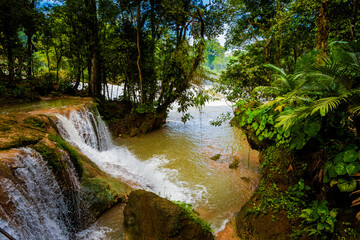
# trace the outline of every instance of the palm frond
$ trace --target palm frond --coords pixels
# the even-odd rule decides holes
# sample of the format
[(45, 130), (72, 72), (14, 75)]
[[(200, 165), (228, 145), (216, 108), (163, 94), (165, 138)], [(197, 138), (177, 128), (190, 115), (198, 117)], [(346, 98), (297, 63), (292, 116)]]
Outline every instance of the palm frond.
[(358, 115), (359, 117), (360, 113), (360, 106), (353, 106), (355, 107), (351, 107), (349, 110), (349, 112), (355, 115)]
[(280, 93), (280, 89), (276, 87), (270, 86), (257, 86), (259, 87), (255, 87), (252, 91), (252, 94), (257, 94), (257, 95), (261, 94), (270, 95), (278, 95)]
[(333, 97), (322, 98), (314, 102), (312, 106), (311, 115), (316, 114), (314, 113), (319, 112), (321, 116), (325, 116), (326, 114), (339, 106), (342, 101), (346, 101), (346, 98), (349, 96), (347, 95), (343, 95), (339, 96)]
[(277, 98), (271, 101), (269, 101), (261, 105), (261, 107), (271, 107), (276, 105), (283, 104), (286, 99), (286, 97), (284, 97), (280, 96), (282, 97), (277, 97)]
[(269, 69), (274, 71), (278, 74), (279, 74), (284, 77), (286, 77), (286, 74), (283, 69), (280, 68), (272, 64), (263, 64), (263, 66)]
[(304, 107), (299, 107), (295, 109), (287, 111), (285, 111), (279, 115), (279, 116), (276, 120), (277, 122), (275, 126), (276, 127), (283, 127), (284, 131), (285, 131), (291, 127), (293, 125), (299, 120), (306, 117), (310, 114), (310, 108), (307, 106), (302, 106)]

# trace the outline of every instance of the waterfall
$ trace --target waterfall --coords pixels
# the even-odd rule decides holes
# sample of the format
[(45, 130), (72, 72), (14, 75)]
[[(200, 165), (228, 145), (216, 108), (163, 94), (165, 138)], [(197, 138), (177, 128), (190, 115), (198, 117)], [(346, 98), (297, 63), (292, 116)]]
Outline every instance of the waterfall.
[(86, 109), (79, 111), (72, 110), (68, 115), (55, 114), (57, 126), (62, 137), (71, 144), (76, 147), (100, 167), (104, 171), (109, 173), (113, 176), (127, 182), (135, 183), (133, 187), (138, 187), (175, 200), (183, 201), (194, 204), (207, 193), (205, 187), (201, 185), (191, 186), (185, 182), (177, 180), (177, 171), (163, 167), (168, 163), (168, 159), (158, 158), (154, 157), (145, 161), (141, 161), (134, 156), (129, 150), (121, 146), (117, 146), (112, 143), (111, 137), (108, 128), (98, 114), (94, 114)]
[[(34, 150), (29, 148), (20, 148), (15, 157), (15, 164), (20, 167), (13, 169), (14, 179), (0, 178), (1, 188), (6, 193), (8, 200), (5, 204), (9, 207), (3, 208), (0, 204), (0, 215), (5, 217), (5, 219), (0, 219), (0, 226), (17, 239), (51, 239), (58, 240), (69, 239), (75, 231), (72, 226), (72, 222), (70, 218), (69, 205), (63, 194), (62, 190), (57, 182), (53, 173), (47, 166), (41, 155)], [(80, 186), (76, 177), (72, 176), (73, 185), (74, 189)], [(70, 168), (70, 175), (74, 173), (74, 169)]]

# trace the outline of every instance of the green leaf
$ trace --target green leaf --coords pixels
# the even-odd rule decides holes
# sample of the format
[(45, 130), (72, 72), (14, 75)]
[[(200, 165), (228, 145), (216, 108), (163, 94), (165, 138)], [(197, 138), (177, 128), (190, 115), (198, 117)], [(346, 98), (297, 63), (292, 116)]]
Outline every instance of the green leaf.
[(330, 216), (326, 219), (326, 223), (327, 223), (333, 228), (335, 224), (336, 220), (336, 218), (332, 216)]
[(327, 175), (329, 174), (325, 174), (323, 178), (323, 183), (328, 183), (330, 180), (329, 176)]
[(338, 185), (337, 185), (340, 191), (343, 192), (351, 192), (355, 190), (356, 186), (357, 185), (355, 180), (352, 178), (348, 179), (340, 178), (338, 181)]
[(330, 187), (332, 187), (337, 184), (337, 180), (336, 179), (332, 179), (330, 182)]
[(351, 163), (346, 166), (346, 170), (349, 175), (351, 175), (357, 173), (360, 169), (360, 163), (356, 162), (353, 162)]
[(293, 148), (295, 148), (299, 150), (300, 149), (304, 146), (306, 142), (304, 137), (306, 136), (302, 133), (298, 133), (296, 137), (294, 138), (290, 147)]
[(325, 228), (325, 224), (321, 222), (317, 224), (317, 230), (320, 231), (324, 229)]
[(357, 152), (353, 150), (349, 150), (345, 152), (344, 151), (344, 156), (343, 160), (346, 162), (355, 162), (353, 161), (357, 160)]
[(310, 217), (313, 211), (311, 210), (313, 209), (308, 208), (307, 209), (303, 209), (301, 212), (300, 218), (304, 218), (306, 219)]
[(261, 135), (259, 136), (258, 137), (259, 141), (261, 141), (265, 138)]
[(333, 163), (329, 161), (325, 163), (324, 170), (326, 172), (331, 168), (333, 164), (331, 164)]
[(256, 122), (252, 123), (251, 127), (255, 130), (257, 130), (259, 126), (260, 125)]
[(343, 162), (341, 162), (335, 165), (335, 170), (338, 175), (343, 175), (347, 173), (346, 168), (346, 164)]
[(317, 209), (319, 215), (329, 215), (329, 210), (327, 206), (326, 207), (326, 202), (322, 201), (324, 202), (321, 202)]
[(337, 210), (336, 209), (332, 209), (330, 212), (330, 216), (335, 217), (336, 219), (337, 214)]
[(260, 134), (261, 130), (259, 128), (256, 132), (256, 136), (258, 136)]
[(338, 175), (335, 169), (335, 166), (332, 166), (329, 170), (329, 176), (330, 178), (334, 178), (338, 176)]
[(308, 136), (312, 137), (316, 136), (318, 132), (321, 128), (321, 124), (320, 124), (316, 122), (312, 122), (312, 123), (305, 124), (304, 129), (305, 134), (310, 135)]
[(345, 153), (341, 152), (337, 154), (334, 159), (334, 163), (338, 163), (342, 161), (343, 159), (344, 154)]
[(268, 123), (272, 125), (274, 125), (274, 122), (273, 115), (270, 115), (268, 119)]
[(290, 137), (290, 130), (288, 130), (284, 132), (284, 137), (286, 138)]
[(352, 144), (348, 145), (344, 148), (343, 152), (344, 151), (352, 150), (356, 151), (358, 148), (356, 145)]

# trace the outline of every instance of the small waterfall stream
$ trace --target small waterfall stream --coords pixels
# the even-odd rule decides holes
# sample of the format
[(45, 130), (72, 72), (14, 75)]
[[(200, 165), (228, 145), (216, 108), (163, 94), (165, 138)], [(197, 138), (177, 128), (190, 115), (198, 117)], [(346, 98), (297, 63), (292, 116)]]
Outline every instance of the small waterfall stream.
[[(83, 107), (81, 110), (59, 111), (50, 112), (48, 115), (52, 117), (61, 135), (67, 142), (76, 147), (102, 170), (127, 183), (134, 188), (141, 188), (155, 193), (172, 200), (178, 200), (192, 204), (201, 215), (213, 222), (215, 231), (219, 231), (224, 227), (227, 220), (246, 201), (257, 184), (257, 167), (243, 168), (238, 171), (228, 170), (227, 159), (231, 159), (231, 153), (242, 156), (243, 149), (234, 143), (240, 138), (231, 131), (208, 129), (207, 123), (209, 116), (202, 114), (200, 118), (200, 128), (195, 121), (187, 125), (183, 125), (176, 115), (171, 117), (166, 128), (144, 138), (137, 138), (133, 143), (120, 140), (114, 143), (111, 138), (109, 130), (99, 114)], [(94, 224), (80, 232), (82, 219), (86, 216), (86, 207), (81, 205), (81, 188), (76, 171), (68, 153), (59, 149), (62, 155), (61, 164), (66, 165), (67, 171), (63, 173), (61, 181), (57, 179), (40, 154), (31, 148), (14, 149), (17, 153), (11, 162), (18, 167), (12, 169), (14, 176), (9, 178), (0, 176), (0, 192), (4, 192), (6, 196), (0, 196), (0, 227), (17, 239), (40, 239), (69, 240), (108, 239), (109, 233), (116, 231), (111, 224)], [(214, 153), (218, 153), (221, 148), (225, 148), (221, 161), (215, 162), (209, 159)], [(118, 218), (116, 207), (106, 216), (112, 223), (114, 218)], [(220, 141), (224, 134), (231, 136), (235, 141), (230, 139), (228, 144)], [(112, 239), (125, 239), (122, 233), (116, 233)], [(201, 136), (200, 140), (189, 136)], [(6, 239), (0, 233), (0, 240)], [(62, 181), (66, 184), (58, 184)]]
[[(15, 178), (12, 180), (4, 178), (0, 178), (1, 188), (7, 193), (8, 199), (7, 204), (13, 206), (5, 208), (7, 212), (0, 206), (1, 215), (6, 216), (4, 220), (0, 220), (0, 226), (17, 239), (33, 239), (46, 240), (48, 239), (61, 240), (69, 239), (75, 230), (70, 219), (69, 206), (58, 183), (57, 182), (53, 173), (47, 166), (41, 155), (34, 150), (29, 148), (21, 148), (16, 156), (15, 163), (19, 167), (13, 170)], [(76, 189), (80, 184), (75, 176), (73, 179), (73, 185)]]
[(100, 118), (98, 114), (93, 114), (90, 110), (83, 109), (83, 111), (71, 111), (67, 116), (56, 114), (57, 123), (61, 136), (74, 146), (78, 148), (104, 171), (131, 184), (134, 188), (141, 188), (159, 194), (164, 197), (168, 197), (174, 200), (185, 201), (189, 203), (194, 203), (206, 194), (206, 188), (201, 185), (191, 186), (187, 183), (182, 181), (177, 181), (177, 171), (164, 168), (161, 167), (169, 162), (165, 159), (154, 158), (144, 162), (138, 159), (128, 150), (124, 147), (114, 145), (111, 139), (110, 133), (104, 121)]

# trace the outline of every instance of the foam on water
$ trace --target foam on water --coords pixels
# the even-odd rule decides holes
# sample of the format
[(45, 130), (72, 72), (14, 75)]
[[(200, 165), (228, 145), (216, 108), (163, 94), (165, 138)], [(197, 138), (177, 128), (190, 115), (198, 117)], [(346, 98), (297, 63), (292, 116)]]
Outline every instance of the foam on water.
[(113, 232), (113, 230), (107, 227), (101, 227), (96, 225), (98, 224), (93, 224), (93, 225), (86, 229), (80, 232), (75, 235), (76, 239), (77, 240), (106, 240), (108, 239), (107, 236), (108, 233)]
[(140, 188), (156, 193), (174, 200), (179, 200), (194, 204), (198, 201), (206, 196), (206, 188), (201, 185), (192, 186), (184, 181), (178, 181), (177, 176), (177, 170), (165, 168), (169, 160), (159, 157), (152, 158), (145, 161), (141, 161), (134, 156), (127, 148), (119, 146), (113, 144), (108, 130), (105, 124), (100, 117), (96, 116), (87, 110), (83, 111), (73, 111), (67, 116), (56, 114), (57, 124), (61, 134), (68, 142), (77, 147), (103, 170), (118, 178), (133, 182), (135, 181)]

